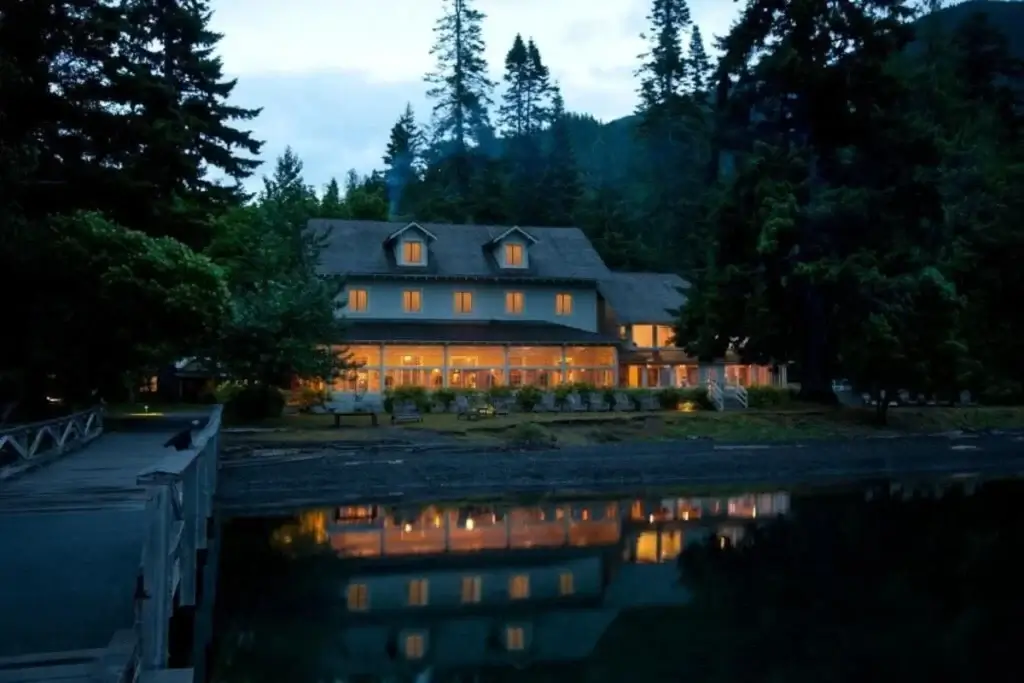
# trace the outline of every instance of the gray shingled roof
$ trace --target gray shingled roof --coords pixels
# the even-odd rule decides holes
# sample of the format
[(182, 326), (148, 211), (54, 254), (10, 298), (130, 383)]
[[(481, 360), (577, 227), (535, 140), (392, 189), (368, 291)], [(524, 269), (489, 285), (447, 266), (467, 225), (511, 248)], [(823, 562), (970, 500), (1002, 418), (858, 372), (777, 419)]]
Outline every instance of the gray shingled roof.
[(321, 270), (326, 273), (358, 276), (424, 274), (446, 277), (503, 277), (568, 278), (586, 280), (600, 280), (608, 277), (610, 272), (584, 233), (578, 228), (524, 227), (520, 228), (538, 241), (529, 248), (529, 268), (512, 271), (500, 269), (487, 243), (510, 230), (508, 226), (419, 224), (438, 238), (428, 243), (428, 266), (413, 268), (400, 266), (395, 263), (392, 250), (384, 247), (385, 239), (404, 224), (391, 222), (316, 219), (309, 222), (308, 228), (317, 231), (329, 231), (328, 244), (321, 254)]
[(689, 284), (678, 275), (658, 273), (610, 273), (599, 284), (599, 292), (612, 308), (619, 324), (667, 324), (674, 321), (674, 317), (668, 310), (680, 308), (685, 302), (687, 298), (677, 290), (681, 288), (688, 288)]

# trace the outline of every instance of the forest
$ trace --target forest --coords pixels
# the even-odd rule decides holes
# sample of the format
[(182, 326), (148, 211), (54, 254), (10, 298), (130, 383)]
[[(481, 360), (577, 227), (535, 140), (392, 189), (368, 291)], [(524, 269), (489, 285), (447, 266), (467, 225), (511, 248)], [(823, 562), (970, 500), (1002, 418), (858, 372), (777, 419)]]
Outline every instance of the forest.
[(426, 83), (431, 112), (399, 111), (377, 171), (313, 189), (303, 178), (301, 159), (286, 151), (254, 196), (241, 189), (261, 165), (261, 144), (246, 127), (260, 112), (233, 106), (206, 0), (23, 0), (0, 15), (0, 268), (8, 282), (0, 363), (0, 402), (16, 401), (28, 414), (41, 410), (50, 394), (76, 405), (97, 396), (119, 396), (157, 369), (183, 357), (209, 358), (231, 378), (270, 387), (289, 375), (329, 378), (343, 364), (317, 345), (345, 337), (337, 315), (342, 281), (317, 275), (319, 243), (303, 230), (309, 217), (582, 227), (612, 269), (676, 271), (693, 284), (677, 325), (677, 340), (697, 357), (714, 358), (730, 347), (752, 362), (792, 363), (805, 399), (832, 401), (831, 381), (842, 376), (866, 391), (979, 392), (992, 401), (1020, 400), (1024, 369), (1016, 354), (1024, 327), (1022, 271), (1011, 264), (1024, 252), (1021, 82), (1024, 51), (1013, 27), (1024, 26), (1024, 2), (973, 2), (944, 8), (938, 0), (743, 0), (737, 22), (712, 46), (693, 22), (685, 0), (650, 0), (647, 53), (637, 60), (637, 111), (610, 124), (567, 111), (554, 75), (525, 27), (507, 51), (501, 83), (492, 82), (484, 54), (484, 16), (474, 0), (442, 1)]

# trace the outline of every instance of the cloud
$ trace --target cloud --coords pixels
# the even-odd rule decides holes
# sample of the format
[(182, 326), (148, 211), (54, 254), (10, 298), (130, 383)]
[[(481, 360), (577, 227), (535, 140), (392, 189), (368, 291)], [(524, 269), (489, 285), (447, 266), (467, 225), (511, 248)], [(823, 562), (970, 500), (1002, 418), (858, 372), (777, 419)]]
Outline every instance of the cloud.
[[(353, 168), (362, 173), (379, 168), (389, 130), (408, 102), (414, 104), (421, 122), (429, 120), (423, 75), (435, 66), (429, 52), (434, 39), (432, 28), (441, 10), (439, 3), (416, 0), (393, 0), (380, 4), (349, 0), (213, 0), (213, 28), (224, 35), (219, 47), (227, 74), (239, 79), (233, 100), (242, 106), (264, 108), (257, 120), (247, 123), (264, 142), (265, 167), (290, 144), (304, 162), (308, 181), (319, 186)], [(484, 33), (492, 78), (500, 80), (505, 54), (517, 32), (535, 39), (554, 78), (560, 82), (568, 109), (608, 120), (630, 114), (635, 106), (637, 56), (646, 48), (639, 35), (644, 28), (651, 0), (618, 0), (602, 3), (585, 0), (477, 0), (476, 6), (486, 14)], [(707, 37), (725, 31), (736, 9), (728, 0), (691, 0), (692, 13)], [(258, 176), (249, 186), (259, 187)]]

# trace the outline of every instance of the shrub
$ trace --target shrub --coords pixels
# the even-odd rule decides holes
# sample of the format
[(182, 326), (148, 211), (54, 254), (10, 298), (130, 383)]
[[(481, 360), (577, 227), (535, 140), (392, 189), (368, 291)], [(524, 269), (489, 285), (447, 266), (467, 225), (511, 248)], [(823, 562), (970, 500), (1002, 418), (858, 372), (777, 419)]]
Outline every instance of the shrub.
[(511, 387), (502, 385), (496, 385), (489, 388), (487, 391), (488, 396), (493, 399), (506, 398), (512, 396), (513, 392)]
[(285, 404), (285, 397), (283, 392), (276, 387), (265, 384), (242, 385), (225, 404), (225, 410), (236, 419), (244, 421), (256, 421), (269, 418), (281, 417)]
[(384, 411), (392, 413), (395, 403), (413, 402), (421, 413), (430, 412), (431, 404), (430, 396), (426, 388), (414, 386), (402, 386), (386, 390), (384, 396)]
[(543, 392), (540, 388), (533, 386), (524, 386), (519, 388), (516, 394), (516, 400), (518, 408), (524, 412), (529, 412), (533, 410), (535, 406), (539, 404), (541, 400)]
[(545, 448), (554, 447), (557, 442), (556, 437), (537, 423), (531, 422), (525, 422), (515, 426), (507, 434), (508, 441), (512, 445), (521, 448)]
[(329, 392), (325, 389), (317, 389), (307, 386), (303, 386), (295, 394), (296, 405), (301, 412), (308, 412), (313, 406), (322, 405), (329, 399)]
[(440, 404), (445, 412), (449, 410), (456, 399), (457, 395), (456, 391), (452, 389), (440, 389), (435, 391), (434, 391), (431, 397), (433, 402)]
[(657, 392), (658, 403), (663, 410), (678, 410), (679, 406), (683, 400), (683, 393), (678, 389), (669, 387), (662, 389)]
[(690, 387), (677, 390), (680, 395), (680, 404), (691, 404), (702, 410), (713, 410), (714, 408), (708, 396), (706, 387)]
[(213, 390), (213, 394), (214, 402), (226, 405), (232, 401), (235, 396), (246, 386), (237, 382), (225, 382), (216, 386)]
[[(1024, 388), (1020, 383), (1009, 381), (998, 381), (987, 387), (980, 392), (976, 399), (981, 405), (1000, 406), (1011, 406), (1024, 405)], [(958, 400), (959, 396), (955, 398)]]
[(756, 386), (747, 388), (748, 398), (748, 408), (767, 409), (784, 406), (792, 403), (794, 399), (794, 395), (793, 391), (787, 388), (767, 386)]

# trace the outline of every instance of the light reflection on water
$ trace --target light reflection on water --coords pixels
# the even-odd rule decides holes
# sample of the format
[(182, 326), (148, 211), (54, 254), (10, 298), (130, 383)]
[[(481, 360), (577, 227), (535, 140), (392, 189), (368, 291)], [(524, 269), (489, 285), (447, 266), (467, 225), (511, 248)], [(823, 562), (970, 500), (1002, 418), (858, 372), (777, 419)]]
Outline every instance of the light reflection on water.
[[(581, 662), (593, 654), (602, 637), (623, 611), (650, 607), (684, 609), (690, 597), (675, 562), (688, 546), (710, 542), (723, 546), (739, 544), (753, 527), (794, 513), (790, 492), (770, 490), (735, 494), (541, 502), (534, 504), (438, 504), (421, 507), (362, 505), (310, 510), (277, 525), (270, 534), (270, 548), (280, 556), (318, 559), (315, 598), (292, 604), (284, 597), (269, 616), (254, 612), (227, 625), (214, 678), (226, 683), (280, 680), (286, 674), (290, 683), (337, 681), (487, 680), (480, 672)], [(903, 497), (941, 494), (942, 487), (877, 487), (855, 494), (869, 499), (882, 492)], [(294, 576), (265, 583), (260, 590), (283, 590), (304, 578)]]

